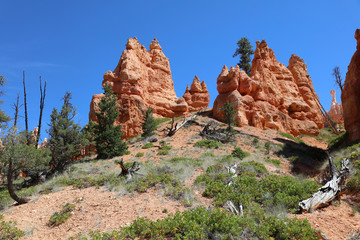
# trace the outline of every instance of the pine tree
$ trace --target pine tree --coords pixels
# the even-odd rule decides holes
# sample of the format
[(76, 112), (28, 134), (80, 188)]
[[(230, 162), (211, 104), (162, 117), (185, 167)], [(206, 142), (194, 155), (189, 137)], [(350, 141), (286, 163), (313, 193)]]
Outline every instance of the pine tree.
[(153, 117), (153, 113), (152, 115), (153, 109), (150, 107), (149, 107), (146, 112), (144, 116), (144, 121), (142, 125), (142, 129), (143, 131), (142, 136), (144, 137), (148, 137), (154, 134), (155, 129), (156, 131), (157, 125), (155, 120)]
[(67, 165), (71, 162), (72, 158), (77, 154), (82, 146), (86, 145), (86, 140), (83, 135), (80, 131), (81, 127), (77, 124), (73, 120), (76, 114), (76, 110), (70, 102), (72, 97), (70, 92), (66, 92), (63, 98), (63, 105), (60, 113), (55, 107), (51, 114), (51, 121), (49, 130), (47, 131), (50, 137), (49, 142), (49, 147), (51, 151), (52, 158), (51, 165), (54, 166), (54, 171), (63, 171)]
[[(0, 128), (4, 128), (5, 126), (4, 124), (9, 121), (10, 121), (10, 117), (5, 114), (5, 112), (3, 112), (0, 108)], [(6, 78), (4, 76), (0, 75), (0, 86), (3, 86), (6, 82)], [(4, 94), (3, 93), (3, 91), (0, 91), (0, 95)], [(0, 104), (4, 103), (2, 102), (4, 101), (0, 101)]]
[(105, 84), (104, 89), (104, 95), (100, 101), (98, 105), (100, 112), (96, 113), (97, 121), (94, 127), (95, 138), (97, 154), (98, 154), (97, 159), (106, 159), (125, 154), (127, 147), (126, 143), (121, 140), (123, 133), (119, 130), (121, 130), (121, 125), (114, 125), (117, 118), (119, 114), (117, 110), (118, 108), (116, 104), (117, 97), (113, 92), (108, 84)]
[(251, 55), (255, 54), (250, 43), (248, 39), (244, 37), (242, 37), (237, 43), (238, 47), (235, 52), (233, 56), (234, 57), (240, 55), (240, 60), (238, 64), (236, 64), (250, 76), (251, 70), (251, 63), (250, 65), (251, 59)]
[(225, 121), (228, 125), (228, 131), (230, 132), (232, 128), (231, 125), (234, 121), (235, 120), (235, 116), (236, 110), (235, 112), (234, 107), (230, 102), (226, 101), (222, 109), (224, 112), (224, 119)]
[(3, 141), (4, 146), (0, 152), (0, 165), (2, 165), (2, 172), (6, 177), (6, 181), (9, 194), (16, 202), (20, 204), (25, 203), (29, 200), (20, 197), (15, 193), (15, 189), (13, 185), (13, 180), (18, 176), (20, 171), (25, 172), (32, 171), (39, 172), (44, 171), (48, 168), (48, 164), (50, 160), (49, 154), (47, 150), (41, 149), (36, 149), (32, 146), (28, 146), (26, 143), (26, 138), (20, 134), (17, 134), (17, 130), (15, 126), (9, 129), (9, 130)]

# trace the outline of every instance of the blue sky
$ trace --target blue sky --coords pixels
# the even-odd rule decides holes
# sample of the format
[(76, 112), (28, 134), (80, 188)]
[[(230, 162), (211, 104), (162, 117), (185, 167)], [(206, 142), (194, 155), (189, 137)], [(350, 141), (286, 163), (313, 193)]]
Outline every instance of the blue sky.
[[(277, 60), (287, 65), (291, 54), (295, 53), (305, 60), (316, 91), (326, 109), (329, 109), (331, 100), (330, 90), (336, 89), (331, 74), (334, 67), (339, 66), (344, 78), (351, 58), (356, 49), (354, 34), (356, 28), (360, 28), (360, 0), (332, 1), (268, 1), (264, 0), (252, 1), (171, 1), (167, 0), (139, 1), (80, 1), (0, 0), (0, 74), (7, 77), (8, 83), (4, 88), (6, 95), (1, 97), (5, 102), (1, 107), (10, 115), (14, 115), (10, 105), (15, 102), (17, 91), (22, 95), (22, 70), (26, 71), (29, 119), (29, 125), (31, 129), (36, 126), (38, 121), (40, 92), (39, 87), (39, 75), (47, 82), (47, 92), (43, 120), (43, 129), (47, 127), (53, 107), (61, 108), (61, 99), (67, 89), (73, 94), (72, 104), (78, 108), (77, 120), (83, 127), (88, 121), (89, 105), (93, 94), (102, 93), (101, 84), (105, 72), (116, 67), (128, 38), (136, 36), (147, 49), (154, 36), (158, 39), (164, 53), (169, 58), (176, 92), (179, 97), (183, 95), (187, 84), (191, 84), (195, 74), (207, 84), (210, 94), (210, 107), (217, 96), (216, 79), (224, 65), (233, 66), (239, 61), (232, 56), (236, 48), (236, 41), (246, 36), (255, 47), (255, 41), (265, 39), (270, 47), (274, 50)], [(20, 119), (21, 126), (25, 120)], [(42, 137), (47, 135), (44, 130)], [(340, 103), (339, 93), (337, 98)]]

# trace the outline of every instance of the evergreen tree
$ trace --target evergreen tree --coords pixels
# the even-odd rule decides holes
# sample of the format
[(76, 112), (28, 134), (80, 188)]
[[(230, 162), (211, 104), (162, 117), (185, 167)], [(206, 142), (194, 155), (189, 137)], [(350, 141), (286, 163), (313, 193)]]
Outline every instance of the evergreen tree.
[(26, 203), (29, 200), (19, 197), (16, 193), (13, 184), (13, 180), (19, 175), (20, 171), (25, 172), (31, 171), (40, 172), (48, 169), (48, 166), (50, 159), (48, 151), (41, 149), (36, 149), (32, 146), (27, 146), (25, 137), (17, 133), (16, 127), (11, 127), (8, 132), (4, 139), (3, 144), (4, 146), (0, 152), (0, 165), (2, 165), (2, 172), (6, 177), (6, 181), (9, 194), (18, 204)]
[(97, 156), (98, 159), (106, 159), (125, 154), (127, 147), (126, 143), (121, 140), (123, 133), (119, 130), (121, 130), (121, 125), (114, 126), (116, 120), (119, 114), (117, 110), (118, 108), (116, 104), (117, 97), (113, 92), (108, 84), (105, 84), (104, 89), (104, 95), (100, 101), (98, 105), (100, 112), (96, 113), (97, 122), (94, 127), (95, 140), (96, 144)]
[(250, 43), (248, 39), (244, 37), (242, 37), (237, 43), (238, 48), (236, 50), (233, 56), (233, 57), (240, 56), (240, 60), (238, 64), (236, 64), (250, 76), (251, 70), (251, 55), (255, 54)]
[(230, 132), (232, 128), (231, 129), (231, 124), (233, 123), (235, 119), (235, 115), (236, 111), (235, 112), (234, 107), (230, 102), (226, 101), (222, 109), (224, 112), (224, 119), (225, 121), (228, 125), (228, 131)]
[[(11, 120), (10, 117), (5, 114), (5, 112), (3, 112), (0, 108), (0, 128), (4, 128), (6, 126), (3, 124)], [(3, 86), (6, 82), (6, 78), (4, 76), (0, 75), (0, 86)], [(4, 94), (3, 93), (3, 91), (0, 91), (0, 95)], [(4, 103), (2, 102), (4, 101), (0, 101), (0, 104)]]
[(86, 140), (83, 135), (80, 131), (81, 127), (77, 124), (73, 120), (76, 114), (76, 110), (70, 102), (72, 97), (70, 92), (66, 92), (63, 98), (63, 105), (60, 113), (55, 107), (51, 114), (51, 121), (49, 130), (47, 131), (50, 137), (49, 142), (49, 148), (50, 148), (52, 157), (51, 164), (54, 168), (54, 171), (63, 171), (66, 166), (70, 163), (72, 159), (79, 151), (82, 146), (86, 145)]
[(143, 131), (142, 136), (144, 137), (148, 137), (154, 134), (155, 129), (156, 131), (157, 125), (155, 120), (153, 117), (153, 113), (152, 115), (153, 109), (150, 107), (149, 107), (146, 112), (144, 116), (144, 121), (142, 125), (142, 129)]

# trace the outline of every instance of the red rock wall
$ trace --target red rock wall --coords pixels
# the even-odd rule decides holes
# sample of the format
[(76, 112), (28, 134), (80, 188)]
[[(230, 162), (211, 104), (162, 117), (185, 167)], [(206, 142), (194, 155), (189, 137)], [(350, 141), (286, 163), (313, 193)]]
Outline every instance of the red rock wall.
[[(168, 117), (184, 115), (188, 112), (200, 110), (207, 107), (209, 103), (209, 95), (204, 82), (200, 83), (199, 79), (195, 76), (191, 89), (184, 94), (184, 97), (179, 98), (176, 96), (170, 68), (169, 60), (164, 54), (161, 47), (156, 39), (151, 42), (149, 51), (142, 45), (138, 42), (137, 38), (130, 38), (128, 41), (117, 66), (114, 71), (109, 71), (104, 74), (103, 86), (107, 83), (111, 85), (114, 92), (118, 96), (119, 116), (117, 120), (117, 124), (121, 124), (125, 139), (126, 138), (134, 137), (143, 131), (141, 127), (143, 116), (149, 106), (154, 109), (154, 114), (159, 117)], [(93, 96), (90, 106), (89, 120), (96, 121), (96, 112), (100, 110), (97, 105), (103, 94), (97, 94)]]
[(349, 135), (349, 140), (352, 141), (360, 139), (360, 29), (355, 30), (355, 38), (357, 42), (357, 49), (354, 54), (348, 67), (348, 73), (347, 71), (344, 87), (341, 95), (345, 128)]
[(213, 110), (214, 116), (222, 121), (224, 113), (222, 108), (227, 100), (236, 108), (236, 121), (239, 126), (249, 125), (263, 129), (270, 128), (281, 131), (290, 133), (296, 136), (300, 133), (312, 135), (317, 135), (319, 131), (324, 125), (322, 114), (316, 103), (317, 96), (313, 88), (311, 79), (307, 72), (307, 66), (301, 58), (293, 54), (289, 61), (289, 66), (287, 67), (277, 61), (273, 50), (268, 47), (264, 40), (261, 42), (257, 42), (254, 58), (252, 62), (251, 78), (237, 66), (228, 69), (225, 65), (217, 80), (217, 89), (219, 94), (214, 103)]

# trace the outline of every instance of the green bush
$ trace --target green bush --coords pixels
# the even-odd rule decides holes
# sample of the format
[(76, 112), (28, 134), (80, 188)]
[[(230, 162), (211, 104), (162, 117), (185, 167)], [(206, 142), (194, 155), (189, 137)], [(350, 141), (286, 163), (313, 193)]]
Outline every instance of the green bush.
[(233, 150), (231, 155), (234, 157), (239, 158), (241, 160), (245, 158), (246, 157), (250, 156), (250, 153), (242, 150), (240, 147), (235, 147), (234, 150)]
[(348, 180), (346, 185), (349, 190), (352, 191), (359, 191), (360, 189), (360, 170), (357, 170), (352, 177)]
[(278, 159), (265, 159), (265, 162), (271, 163), (276, 166), (279, 167), (280, 167), (281, 161)]
[(196, 167), (200, 167), (202, 165), (202, 161), (198, 159), (194, 159), (182, 157), (174, 157), (169, 160), (169, 162), (174, 163), (183, 163), (187, 165), (190, 165)]
[(241, 171), (255, 172), (256, 176), (262, 176), (266, 174), (267, 173), (267, 169), (266, 168), (263, 164), (256, 162), (252, 160), (253, 161), (245, 162), (241, 163), (240, 166)]
[(305, 144), (305, 142), (303, 140), (296, 138), (290, 134), (289, 133), (279, 132), (277, 133), (282, 136), (292, 140), (296, 142), (301, 144)]
[(144, 155), (144, 153), (140, 152), (139, 152), (134, 156), (137, 157), (143, 157)]
[[(182, 212), (178, 212), (174, 215), (171, 215), (162, 220), (153, 221), (143, 218), (138, 218), (129, 226), (120, 228), (120, 231), (114, 231), (111, 233), (100, 233), (100, 231), (90, 232), (90, 239), (110, 239), (114, 240), (123, 239), (275, 239), (279, 240), (298, 239), (303, 239), (312, 240), (317, 238), (307, 219), (303, 221), (295, 218), (289, 219), (288, 218), (282, 219), (262, 216), (261, 222), (256, 221), (256, 219), (242, 216), (236, 216), (221, 209), (208, 210), (203, 207), (198, 207), (194, 209)], [(86, 238), (79, 238), (83, 236), (79, 233), (77, 239), (88, 239)]]
[(146, 149), (151, 148), (154, 146), (153, 143), (149, 142), (150, 143), (146, 143), (146, 144), (142, 146), (142, 149)]
[(216, 149), (224, 145), (221, 145), (223, 144), (214, 140), (210, 140), (206, 139), (207, 140), (201, 140), (195, 143), (194, 146), (197, 147), (203, 148)]
[(9, 222), (4, 221), (3, 219), (4, 219), (3, 215), (0, 215), (0, 239), (4, 240), (8, 240), (19, 239), (26, 234), (21, 230), (16, 227), (16, 222), (11, 221)]
[(52, 215), (49, 220), (49, 226), (54, 227), (54, 226), (58, 226), (63, 223), (67, 221), (67, 220), (71, 215), (72, 211), (75, 209), (75, 205), (74, 204), (66, 203), (62, 208), (60, 212), (56, 212), (53, 214)]
[[(206, 173), (199, 176), (195, 181), (196, 184), (207, 186), (202, 196), (214, 198), (214, 204), (219, 207), (229, 200), (233, 201), (237, 207), (241, 203), (244, 207), (244, 211), (251, 211), (251, 204), (256, 203), (261, 204), (265, 207), (279, 206), (284, 206), (291, 212), (295, 212), (298, 208), (298, 203), (302, 200), (310, 197), (312, 193), (316, 192), (319, 186), (316, 182), (310, 180), (303, 182), (300, 181), (288, 176), (270, 175), (257, 180), (256, 175), (261, 172), (263, 176), (266, 170), (263, 165), (255, 162), (241, 163), (243, 164), (251, 164), (251, 167), (256, 171), (240, 171), (241, 174), (237, 177), (233, 178), (228, 174), (226, 174), (224, 169), (219, 165), (212, 166), (207, 169)], [(233, 183), (229, 187), (228, 183), (231, 179)], [(245, 165), (245, 167), (249, 167), (249, 165)], [(244, 166), (240, 166), (242, 169)]]

